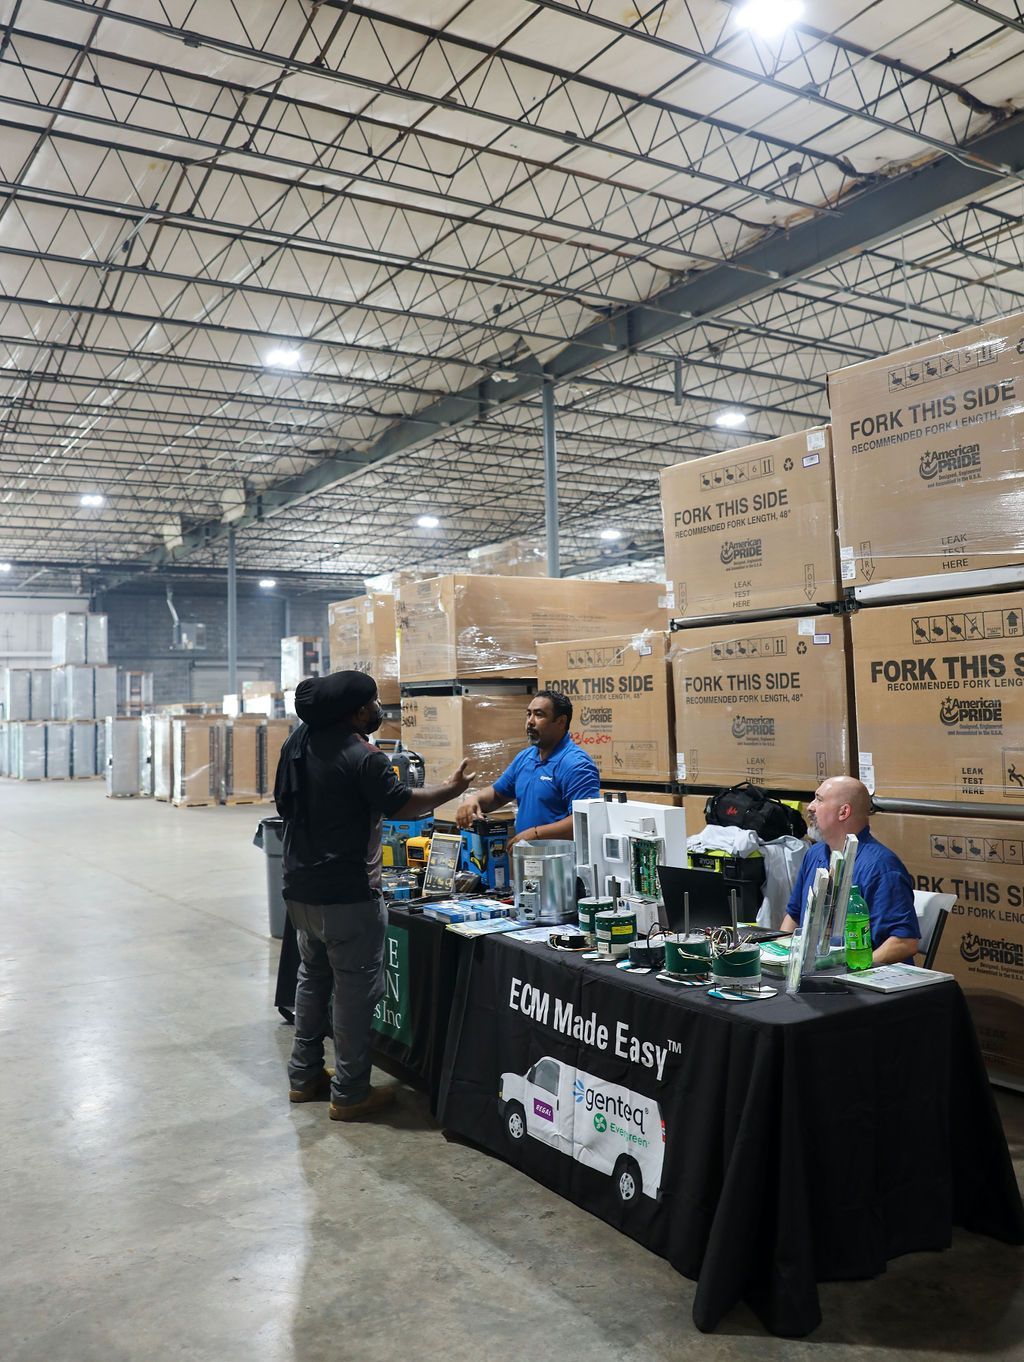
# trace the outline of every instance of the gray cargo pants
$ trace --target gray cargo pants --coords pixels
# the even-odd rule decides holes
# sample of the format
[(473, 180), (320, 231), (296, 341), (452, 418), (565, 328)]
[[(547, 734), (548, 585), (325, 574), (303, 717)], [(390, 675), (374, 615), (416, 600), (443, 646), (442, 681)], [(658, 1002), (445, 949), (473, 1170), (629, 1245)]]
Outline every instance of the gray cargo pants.
[[(388, 918), (386, 908), (381, 898), (349, 904), (311, 905), (287, 900), (301, 956), (295, 1003), (295, 1037), (287, 1074), (294, 1089), (315, 1085), (324, 1065), (324, 1037), (333, 1029), (336, 1069), (331, 1088), (331, 1100), (341, 1106), (365, 1100), (370, 1090), (370, 1041), (373, 1012), (384, 993), (384, 944)], [(328, 1016), (333, 989), (333, 1008)]]

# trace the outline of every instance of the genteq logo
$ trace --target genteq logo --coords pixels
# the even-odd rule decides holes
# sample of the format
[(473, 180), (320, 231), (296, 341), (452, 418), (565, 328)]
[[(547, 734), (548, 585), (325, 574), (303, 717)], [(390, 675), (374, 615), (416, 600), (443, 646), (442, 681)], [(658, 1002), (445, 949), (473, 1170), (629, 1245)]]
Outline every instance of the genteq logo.
[(981, 468), (980, 445), (976, 444), (961, 445), (943, 450), (926, 450), (921, 456), (919, 462), (919, 476), (926, 482), (941, 482), (958, 481), (965, 477), (976, 476)]
[(751, 563), (760, 561), (762, 554), (762, 538), (751, 538), (746, 540), (734, 541), (725, 541), (720, 552), (720, 559), (723, 565), (729, 566), (734, 563)]
[(948, 696), (939, 707), (939, 721), (948, 728), (956, 726), (1003, 724), (1002, 705), (1001, 700), (991, 699), (959, 699)]

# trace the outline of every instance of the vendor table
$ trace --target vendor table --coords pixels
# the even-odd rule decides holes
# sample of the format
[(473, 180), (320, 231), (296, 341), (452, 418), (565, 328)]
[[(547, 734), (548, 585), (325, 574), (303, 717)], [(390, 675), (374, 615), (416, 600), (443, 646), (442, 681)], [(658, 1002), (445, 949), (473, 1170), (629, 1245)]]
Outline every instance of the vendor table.
[(804, 1336), (820, 1322), (817, 1282), (871, 1277), (885, 1270), (886, 1260), (907, 1252), (949, 1247), (954, 1224), (1016, 1244), (1024, 1242), (1024, 1211), (965, 1002), (952, 981), (889, 995), (850, 990), (729, 1003), (689, 989), (504, 936), (480, 938), (462, 960), (443, 1075), (440, 1114), (447, 1130), (468, 1138), (633, 1237), (697, 1282), (692, 1318), (700, 1330), (712, 1330), (735, 1303), (745, 1300), (773, 1333)]
[[(388, 932), (385, 947), (385, 996), (378, 1008), (373, 1027), (372, 1048), (373, 1062), (401, 1080), (429, 1094), (432, 1111), (436, 1109), (441, 1070), (448, 1027), (449, 1011), (457, 977), (459, 954), (470, 945), (465, 939), (446, 931), (444, 923), (390, 904)], [(288, 916), (282, 941), (274, 1006), (292, 1017), (300, 958), (294, 928)]]

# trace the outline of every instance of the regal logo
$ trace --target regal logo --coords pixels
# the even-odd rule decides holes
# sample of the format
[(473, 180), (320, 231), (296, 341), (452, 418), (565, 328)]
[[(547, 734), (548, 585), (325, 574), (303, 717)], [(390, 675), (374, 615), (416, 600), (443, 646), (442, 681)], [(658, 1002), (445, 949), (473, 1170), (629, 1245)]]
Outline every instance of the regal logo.
[(734, 563), (741, 563), (747, 565), (758, 565), (762, 559), (763, 547), (761, 538), (751, 538), (738, 541), (725, 541), (720, 551), (720, 560), (722, 564), (728, 566)]
[(948, 728), (970, 725), (1002, 725), (1002, 701), (993, 699), (966, 699), (949, 697), (942, 702), (939, 711), (939, 718), (941, 723)]

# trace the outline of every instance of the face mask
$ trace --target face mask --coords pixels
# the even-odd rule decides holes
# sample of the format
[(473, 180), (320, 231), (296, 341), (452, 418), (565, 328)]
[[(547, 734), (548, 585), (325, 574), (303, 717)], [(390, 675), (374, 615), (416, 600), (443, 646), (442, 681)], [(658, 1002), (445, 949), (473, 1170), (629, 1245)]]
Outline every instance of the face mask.
[(377, 700), (373, 702), (373, 710), (370, 717), (363, 726), (363, 731), (367, 734), (373, 733), (381, 728), (385, 718), (384, 710)]

